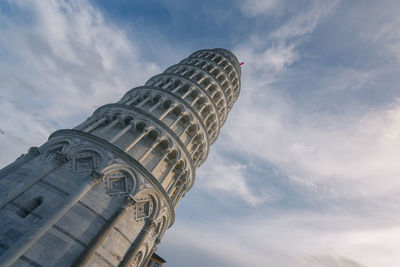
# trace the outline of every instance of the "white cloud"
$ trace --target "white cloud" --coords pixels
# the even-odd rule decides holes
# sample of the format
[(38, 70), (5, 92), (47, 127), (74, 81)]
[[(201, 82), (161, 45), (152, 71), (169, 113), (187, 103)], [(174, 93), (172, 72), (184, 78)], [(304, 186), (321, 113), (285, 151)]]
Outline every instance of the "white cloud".
[(196, 186), (203, 187), (206, 191), (211, 192), (215, 191), (217, 196), (221, 193), (228, 194), (227, 198), (238, 198), (251, 205), (255, 206), (265, 202), (273, 196), (260, 195), (252, 190), (248, 184), (249, 177), (245, 177), (245, 172), (246, 166), (236, 162), (233, 162), (230, 158), (224, 157), (216, 153), (212, 153), (208, 159), (207, 159), (210, 164), (207, 163), (198, 170), (197, 175), (198, 178), (196, 182)]
[[(252, 47), (246, 46), (237, 48), (236, 51), (240, 58), (244, 60), (246, 64), (246, 69), (252, 71), (256, 71), (265, 78), (269, 75), (273, 75), (282, 70), (287, 66), (291, 64), (298, 59), (298, 54), (295, 48), (295, 44), (287, 45), (280, 44), (268, 48), (262, 51), (257, 51)], [(267, 80), (261, 80), (259, 81), (265, 83)]]
[(374, 31), (373, 34), (370, 32), (364, 33), (369, 37), (367, 38), (375, 41), (375, 43), (384, 47), (395, 56), (400, 63), (400, 19), (398, 19), (397, 14), (393, 16), (397, 17), (396, 18), (382, 25), (378, 31)]
[[(400, 259), (397, 252), (400, 246), (399, 228), (395, 220), (391, 222), (393, 216), (382, 218), (374, 217), (362, 218), (347, 214), (340, 215), (308, 212), (302, 213), (283, 212), (269, 214), (269, 216), (254, 215), (249, 218), (237, 218), (233, 220), (214, 220), (212, 226), (201, 223), (195, 223), (183, 225), (177, 221), (177, 227), (169, 230), (160, 249), (160, 253), (172, 248), (178, 251), (185, 249), (185, 253), (204, 254), (205, 262), (209, 258), (220, 259), (224, 264), (207, 263), (207, 266), (261, 266), (297, 266), (304, 267), (315, 266), (334, 267), (338, 266), (349, 267), (366, 267), (379, 266), (396, 267)], [(173, 265), (180, 260), (172, 258), (168, 261)], [(203, 262), (198, 264), (194, 261), (192, 266), (203, 266)]]
[[(72, 127), (87, 117), (97, 106), (117, 100), (133, 85), (140, 85), (153, 74), (161, 72), (157, 65), (141, 58), (140, 53), (124, 32), (106, 22), (101, 13), (87, 1), (76, 2), (64, 1), (16, 1), (7, 3), (12, 7), (0, 17), (0, 47), (2, 51), (0, 55), (0, 81), (2, 105), (1, 112), (3, 133), (0, 145), (6, 146), (18, 138), (24, 144), (11, 151), (3, 151), (0, 157), (2, 166), (15, 158), (19, 154), (26, 152), (27, 146), (38, 145), (46, 140), (46, 136), (56, 128), (63, 127)], [(17, 130), (13, 128), (15, 124), (20, 125)], [(24, 127), (25, 131), (20, 131)]]
[(319, 0), (311, 1), (311, 7), (307, 7), (305, 11), (299, 13), (294, 16), (284, 24), (274, 31), (270, 33), (270, 38), (275, 39), (281, 40), (285, 40), (290, 39), (296, 37), (301, 37), (314, 31), (320, 20), (331, 14), (335, 11), (336, 6), (342, 1), (340, 0), (327, 1)]
[(242, 2), (242, 4), (241, 8), (244, 13), (249, 16), (266, 15), (271, 15), (276, 12), (280, 13), (279, 12), (283, 5), (282, 6), (282, 1), (276, 0), (247, 0)]
[(26, 153), (27, 149), (34, 144), (39, 144), (45, 140), (54, 129), (54, 128), (51, 124), (35, 114), (31, 114), (24, 106), (8, 101), (0, 97), (0, 113), (6, 117), (2, 117), (2, 123), (0, 127), (0, 143), (3, 151), (0, 154), (0, 163), (6, 163), (15, 159), (18, 154)]
[[(266, 33), (251, 37), (248, 42), (237, 47), (234, 52), (246, 63), (242, 70), (242, 92), (223, 129), (223, 146), (227, 154), (242, 154), (261, 159), (278, 168), (287, 175), (300, 191), (307, 186), (310, 201), (314, 201), (315, 212), (301, 212), (294, 215), (280, 207), (279, 198), (266, 198), (266, 202), (256, 203), (257, 214), (250, 215), (248, 220), (241, 218), (215, 222), (215, 225), (223, 225), (222, 229), (205, 230), (199, 225), (189, 226), (184, 235), (173, 231), (174, 238), (191, 247), (235, 263), (239, 266), (257, 266), (261, 263), (266, 266), (397, 266), (400, 260), (398, 254), (400, 244), (398, 223), (399, 199), (398, 195), (400, 168), (397, 162), (400, 157), (400, 101), (395, 99), (383, 105), (372, 105), (360, 109), (355, 105), (342, 109), (341, 97), (333, 98), (348, 91), (359, 92), (350, 97), (365, 97), (372, 89), (365, 87), (373, 85), (378, 92), (381, 86), (376, 80), (377, 71), (370, 68), (352, 68), (344, 67), (339, 71), (330, 73), (331, 77), (309, 77), (309, 82), (316, 80), (322, 85), (317, 97), (310, 92), (302, 104), (278, 85), (283, 75), (292, 64), (303, 58), (299, 46), (316, 28), (325, 17), (332, 15), (339, 2), (315, 1), (312, 9), (297, 14), (270, 34)], [(379, 42), (379, 48), (385, 46), (396, 55), (397, 34), (394, 26), (382, 32), (385, 42)], [(223, 162), (216, 163), (239, 169), (238, 177), (246, 177), (250, 172), (250, 168), (231, 166)], [(318, 103), (322, 99), (338, 112), (324, 110), (324, 103)], [(211, 167), (212, 172), (230, 172), (224, 167)], [(196, 245), (184, 242), (183, 236), (188, 239), (200, 240)], [(274, 207), (274, 199), (277, 211), (269, 213), (268, 207)], [(248, 185), (248, 193), (256, 195), (254, 189)], [(223, 247), (235, 253), (229, 253), (219, 247)], [(226, 185), (225, 190), (236, 191)], [(243, 260), (243, 250), (248, 256)], [(290, 210), (297, 208), (290, 206)]]
[[(349, 119), (345, 113), (340, 116), (322, 113), (312, 117), (302, 117), (297, 110), (288, 110), (286, 100), (273, 95), (269, 91), (268, 96), (276, 103), (282, 103), (282, 108), (277, 104), (273, 107), (262, 107), (243, 104), (235, 113), (235, 123), (230, 124), (226, 131), (233, 143), (229, 145), (244, 152), (249, 152), (272, 163), (285, 171), (288, 175), (316, 182), (325, 184), (344, 194), (352, 192), (352, 196), (378, 195), (387, 194), (400, 185), (397, 178), (400, 173), (400, 168), (396, 161), (400, 156), (400, 152), (397, 148), (400, 141), (400, 102), (395, 102), (381, 111), (374, 110), (360, 117)], [(262, 99), (262, 93), (256, 96)], [(252, 135), (248, 138), (249, 133), (257, 133)], [(383, 184), (382, 179), (386, 180)]]
[[(296, 100), (279, 88), (274, 87), (274, 82), (280, 81), (279, 75), (283, 73), (296, 61), (301, 59), (301, 54), (298, 50), (298, 46), (317, 26), (322, 19), (332, 14), (340, 1), (314, 1), (310, 8), (295, 15), (265, 38), (260, 36), (251, 38), (252, 42), (239, 46), (236, 50), (239, 57), (248, 63), (244, 67), (242, 82), (242, 94), (229, 117), (235, 117), (235, 123), (227, 123), (224, 130), (230, 137), (233, 143), (228, 145), (247, 153), (250, 151), (256, 156), (270, 162), (282, 170), (296, 181), (304, 180), (303, 184), (315, 185), (321, 183), (335, 198), (353, 192), (357, 196), (385, 194), (399, 184), (396, 178), (400, 172), (400, 168), (394, 162), (400, 155), (396, 148), (399, 141), (399, 128), (400, 122), (398, 115), (400, 108), (399, 101), (379, 109), (370, 109), (361, 114), (354, 114), (349, 110), (336, 114), (330, 112), (317, 110), (313, 113), (302, 114), (303, 110)], [(353, 69), (344, 69), (335, 76), (328, 77), (319, 93), (326, 92), (325, 100), (336, 93), (349, 90), (361, 90), (368, 80), (373, 78), (373, 72)], [(276, 44), (260, 50), (261, 41), (274, 40)], [(313, 102), (311, 93), (310, 100), (303, 105), (319, 107), (320, 103)], [(340, 109), (340, 103), (330, 100), (332, 107)], [(380, 179), (385, 179), (385, 183), (379, 183)]]
[[(297, 50), (299, 45), (304, 41), (307, 36), (314, 31), (320, 21), (334, 12), (337, 6), (342, 1), (336, 0), (334, 1), (311, 1), (310, 6), (306, 6), (303, 11), (296, 13), (287, 21), (271, 32), (259, 32), (251, 36), (248, 42), (241, 44), (234, 49), (235, 54), (246, 63), (246, 68), (252, 81), (257, 80), (264, 84), (273, 81), (275, 76), (285, 70), (285, 68), (301, 58)], [(279, 5), (273, 1), (250, 1), (245, 4), (246, 8), (242, 9), (246, 13), (251, 6), (260, 13), (264, 12), (268, 13), (271, 9), (275, 8)]]

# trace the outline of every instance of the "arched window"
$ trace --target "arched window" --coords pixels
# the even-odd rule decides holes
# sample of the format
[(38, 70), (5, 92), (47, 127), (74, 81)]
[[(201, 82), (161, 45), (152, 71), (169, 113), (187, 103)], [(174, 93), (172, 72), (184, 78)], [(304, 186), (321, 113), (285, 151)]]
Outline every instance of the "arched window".
[(30, 214), (38, 207), (42, 204), (43, 200), (43, 197), (40, 196), (35, 198), (30, 201), (25, 205), (18, 210), (16, 212), (17, 215), (23, 218), (25, 218)]

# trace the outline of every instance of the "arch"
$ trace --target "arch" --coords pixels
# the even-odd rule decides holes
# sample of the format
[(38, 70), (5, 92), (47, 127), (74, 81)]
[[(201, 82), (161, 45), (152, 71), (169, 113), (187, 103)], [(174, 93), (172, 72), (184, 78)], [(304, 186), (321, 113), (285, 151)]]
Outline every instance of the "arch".
[(152, 98), (153, 104), (155, 104), (159, 102), (162, 98), (162, 96), (161, 95), (157, 95)]
[(137, 267), (141, 266), (144, 262), (149, 251), (147, 244), (143, 244), (145, 245), (142, 245), (136, 254), (133, 258), (132, 262), (129, 263), (129, 266), (133, 266)]
[(176, 105), (172, 111), (172, 113), (176, 115), (177, 116), (179, 116), (183, 111), (183, 107), (180, 105)]
[(195, 74), (195, 70), (191, 69), (190, 70), (187, 75), (189, 77), (194, 74)]
[(150, 144), (154, 142), (160, 135), (159, 131), (155, 129), (151, 129), (153, 130), (150, 130), (146, 136), (145, 140)]
[(54, 154), (61, 153), (66, 153), (69, 149), (71, 145), (72, 141), (72, 140), (65, 139), (63, 140), (52, 140), (47, 143), (43, 146), (41, 148), (42, 151), (44, 151), (42, 158), (43, 159), (49, 159), (53, 158)]
[(200, 132), (199, 135), (198, 133), (192, 142), (193, 143), (200, 143), (203, 138), (203, 136)]
[(133, 117), (128, 115), (129, 116), (126, 116), (123, 120), (124, 125), (128, 125), (133, 121)]
[(202, 111), (201, 113), (204, 119), (211, 111), (211, 107), (210, 105), (206, 105), (206, 106)]
[(167, 149), (171, 147), (171, 142), (169, 140), (165, 139), (163, 140), (157, 144), (155, 148), (153, 149), (157, 151), (158, 149), (162, 154), (162, 152), (167, 150)]
[(147, 124), (143, 121), (141, 121), (137, 123), (136, 126), (136, 130), (140, 132), (144, 131), (144, 130), (147, 126)]
[(189, 176), (189, 173), (186, 169), (183, 173), (179, 173), (181, 174), (176, 178), (177, 180), (177, 181), (170, 192), (170, 197), (173, 201), (174, 203), (177, 199), (177, 197), (179, 193), (181, 187), (186, 183)]
[(174, 89), (175, 88), (179, 86), (180, 84), (181, 86), (181, 81), (177, 79), (176, 79), (173, 84)]
[(159, 216), (161, 217), (156, 224), (156, 226), (152, 234), (152, 238), (154, 239), (156, 238), (161, 239), (161, 235), (162, 237), (166, 230), (167, 217), (164, 214)]
[(184, 114), (182, 118), (183, 119), (181, 119), (184, 124), (189, 123), (191, 121), (191, 117), (190, 114)]
[(173, 169), (172, 172), (176, 173), (180, 173), (184, 171), (186, 168), (186, 161), (184, 160), (178, 160)]
[(167, 161), (177, 161), (179, 156), (181, 155), (179, 154), (178, 150), (174, 149), (169, 153), (168, 152), (167, 159), (166, 157)]
[[(90, 172), (95, 169), (101, 170), (105, 167), (108, 160), (108, 156), (106, 151), (98, 147), (93, 146), (89, 145), (80, 145), (71, 149), (70, 154), (72, 158), (71, 165), (73, 171), (82, 172)], [(87, 167), (91, 166), (91, 168)]]
[(194, 124), (191, 124), (187, 131), (187, 133), (191, 136), (198, 131), (198, 125), (196, 123), (192, 123)]
[(168, 109), (172, 104), (171, 100), (167, 99), (166, 99), (163, 104), (163, 107), (166, 109)]
[(163, 214), (161, 221), (162, 226), (161, 229), (159, 236), (163, 236), (164, 232), (165, 233), (167, 226), (167, 222), (168, 220), (166, 216), (164, 215)]
[(191, 96), (194, 100), (199, 94), (198, 90), (192, 90), (191, 94), (190, 92), (190, 98)]

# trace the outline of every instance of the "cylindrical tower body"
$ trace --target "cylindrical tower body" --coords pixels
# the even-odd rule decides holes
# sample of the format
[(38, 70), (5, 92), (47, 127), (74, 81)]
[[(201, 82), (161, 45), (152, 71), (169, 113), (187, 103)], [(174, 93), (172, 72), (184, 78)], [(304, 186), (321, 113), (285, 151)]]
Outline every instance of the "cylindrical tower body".
[(174, 223), (174, 209), (194, 183), (195, 171), (206, 159), (211, 144), (215, 141), (240, 90), (240, 66), (235, 56), (225, 49), (199, 50), (159, 75), (153, 77), (143, 86), (130, 90), (116, 103), (104, 105), (95, 111), (87, 120), (71, 130), (59, 130), (52, 134), (47, 142), (38, 148), (31, 148), (28, 153), (0, 171), (0, 266), (145, 266), (167, 228)]

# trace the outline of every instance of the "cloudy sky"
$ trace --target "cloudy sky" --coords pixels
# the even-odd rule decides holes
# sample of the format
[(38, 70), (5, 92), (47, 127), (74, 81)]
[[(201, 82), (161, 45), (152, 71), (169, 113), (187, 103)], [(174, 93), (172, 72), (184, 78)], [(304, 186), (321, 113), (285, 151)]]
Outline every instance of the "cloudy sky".
[(229, 115), (218, 140), (212, 147), (208, 160), (198, 171), (195, 185), (178, 207), (176, 223), (167, 232), (157, 252), (169, 262), (166, 266), (191, 267), (256, 266), (345, 267), (400, 266), (400, 1), (305, 0), (179, 1), (174, 0), (120, 1), (21, 1), (0, 2), (0, 165), (5, 166), (29, 148), (42, 144), (53, 131), (63, 128), (71, 128), (86, 118), (100, 105), (118, 100), (128, 89), (143, 84), (147, 79), (199, 49), (221, 47), (232, 50), (242, 62), (242, 92)]

